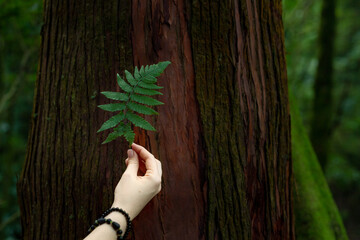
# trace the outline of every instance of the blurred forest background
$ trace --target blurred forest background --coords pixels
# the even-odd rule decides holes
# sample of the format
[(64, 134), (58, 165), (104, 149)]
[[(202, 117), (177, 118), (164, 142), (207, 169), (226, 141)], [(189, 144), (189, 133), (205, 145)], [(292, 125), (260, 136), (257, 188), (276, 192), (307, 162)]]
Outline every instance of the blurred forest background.
[[(360, 43), (360, 2), (356, 0), (329, 1), (325, 13), (326, 24), (321, 24), (323, 6), (322, 1), (298, 0), (283, 0), (283, 16), (285, 31), (287, 66), (289, 85), (290, 90), (297, 100), (303, 121), (315, 146), (320, 142), (327, 141), (326, 152), (322, 165), (326, 177), (345, 224), (350, 239), (360, 239), (360, 209), (358, 205), (360, 201), (360, 112), (359, 104), (360, 100)], [(25, 156), (28, 130), (31, 116), (34, 87), (36, 79), (40, 41), (40, 34), (42, 23), (42, 1), (28, 0), (13, 0), (11, 1), (0, 1), (0, 190), (0, 239), (20, 239), (21, 235), (19, 212), (16, 194), (16, 184)], [(313, 108), (315, 96), (315, 81), (318, 77), (319, 60), (322, 51), (328, 63), (333, 63), (333, 70), (326, 68), (327, 80), (319, 85), (323, 92), (321, 101), (326, 109), (331, 109), (330, 114)], [(322, 132), (314, 128), (313, 116), (322, 119), (323, 125), (329, 127)], [(325, 26), (323, 36), (319, 38), (321, 26)], [(333, 55), (329, 43), (334, 41), (334, 47)]]

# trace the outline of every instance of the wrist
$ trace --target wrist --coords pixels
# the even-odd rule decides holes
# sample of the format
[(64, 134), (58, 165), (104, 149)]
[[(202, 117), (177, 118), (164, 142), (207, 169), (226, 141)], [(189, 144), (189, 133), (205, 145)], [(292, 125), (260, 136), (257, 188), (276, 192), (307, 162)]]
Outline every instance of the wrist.
[(122, 235), (123, 236), (126, 230), (127, 226), (126, 218), (120, 213), (116, 212), (112, 212), (105, 217), (105, 218), (109, 218), (113, 221), (117, 222), (120, 226), (120, 228), (122, 231), (123, 232)]
[[(131, 207), (128, 207), (121, 203), (116, 201), (114, 201), (111, 207), (112, 208), (119, 208), (124, 210), (129, 216), (131, 221), (136, 217), (135, 213), (133, 212)], [(123, 214), (118, 213), (121, 215)], [(125, 220), (125, 217), (124, 218)]]
[(120, 230), (116, 232), (118, 233), (119, 235), (120, 233), (123, 238), (120, 239), (126, 239), (132, 228), (132, 225), (131, 220), (129, 215), (124, 209), (120, 208), (118, 204), (113, 204), (112, 207), (107, 210), (103, 213), (101, 217), (110, 219), (118, 223), (119, 226), (115, 226), (115, 227)]

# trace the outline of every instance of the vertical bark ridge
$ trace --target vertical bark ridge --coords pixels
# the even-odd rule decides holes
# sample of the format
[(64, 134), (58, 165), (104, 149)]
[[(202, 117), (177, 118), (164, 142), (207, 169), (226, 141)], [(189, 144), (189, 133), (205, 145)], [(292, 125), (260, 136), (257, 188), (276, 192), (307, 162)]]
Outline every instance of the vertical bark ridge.
[(235, 73), (234, 48), (236, 39), (234, 8), (233, 3), (226, 1), (192, 1), (191, 22), (192, 47), (194, 59), (196, 90), (196, 95), (200, 105), (201, 118), (206, 146), (208, 189), (207, 195), (208, 199), (207, 239), (250, 239), (250, 223), (248, 207), (246, 201), (244, 175), (244, 167), (245, 160), (241, 140), (237, 135), (242, 135), (241, 117), (238, 111), (240, 101), (236, 90)]
[(44, 24), (42, 30), (42, 42), (37, 85), (35, 91), (32, 126), (29, 136), (28, 151), (22, 174), (18, 183), (20, 206), (23, 217), (22, 222), (25, 239), (77, 239), (85, 237), (88, 226), (111, 204), (114, 188), (120, 176), (127, 145), (123, 139), (101, 147), (99, 146), (106, 134), (95, 134), (101, 124), (109, 115), (97, 110), (97, 106), (106, 100), (98, 95), (100, 91), (116, 89), (115, 73), (130, 68), (132, 56), (129, 27), (130, 21), (130, 3), (123, 1), (96, 1), (92, 2), (44, 1)]
[[(145, 1), (133, 0), (132, 11), (133, 30), (132, 34), (134, 58), (134, 65), (138, 66), (168, 60), (173, 62), (166, 70), (163, 76), (159, 78), (159, 85), (164, 86), (163, 95), (158, 99), (166, 104), (157, 108), (159, 114), (155, 120), (149, 116), (145, 117), (151, 122), (155, 122), (155, 126), (158, 131), (154, 133), (139, 131), (138, 142), (149, 148), (162, 163), (164, 180), (162, 190), (159, 196), (146, 207), (139, 216), (135, 224), (142, 226), (151, 225), (151, 228), (138, 229), (135, 234), (136, 239), (163, 239), (205, 239), (204, 231), (205, 215), (204, 211), (205, 201), (203, 193), (204, 184), (203, 165), (204, 161), (198, 116), (198, 112), (194, 90), (194, 73), (191, 52), (191, 48), (185, 13), (185, 6), (183, 1), (162, 1), (154, 0)], [(155, 208), (159, 208), (159, 212), (154, 212)]]
[[(237, 77), (240, 94), (245, 97), (240, 105), (244, 120), (245, 129), (249, 128), (249, 137), (257, 136), (258, 141), (249, 141), (246, 145), (248, 149), (247, 154), (246, 176), (247, 188), (247, 197), (250, 204), (250, 213), (252, 217), (252, 237), (256, 239), (268, 237), (289, 239), (294, 237), (291, 201), (291, 191), (289, 183), (292, 178), (290, 152), (289, 110), (288, 103), (286, 69), (283, 48), (283, 37), (281, 15), (281, 6), (278, 2), (272, 3), (263, 1), (253, 2), (247, 1), (245, 5), (235, 1), (235, 15), (238, 20), (236, 28), (238, 41), (237, 46), (238, 51), (237, 62)], [(248, 63), (253, 69), (248, 73), (243, 63)], [(250, 80), (254, 85), (245, 84)], [(265, 225), (257, 224), (264, 221)], [(254, 152), (259, 150), (261, 155)], [(249, 105), (254, 107), (249, 110)]]
[[(293, 238), (292, 221), (291, 198), (290, 189), (291, 173), (289, 115), (287, 99), (287, 83), (283, 47), (283, 37), (280, 4), (261, 1), (235, 1), (231, 3), (217, 3), (205, 1), (192, 1), (191, 31), (196, 81), (197, 97), (199, 101), (206, 145), (208, 162), (208, 239), (245, 239), (274, 238), (278, 237), (286, 239)], [(223, 85), (230, 85), (233, 101), (224, 101), (222, 89)], [(239, 133), (235, 135), (226, 134), (233, 137), (236, 141), (224, 138), (228, 126), (233, 124)], [(233, 141), (236, 147), (224, 151), (221, 146)], [(240, 213), (242, 218), (231, 219), (231, 215), (236, 212)], [(220, 160), (225, 157), (230, 158), (229, 164)], [(226, 186), (226, 182), (236, 182), (236, 185)], [(234, 231), (234, 226), (241, 226), (241, 231)], [(231, 121), (234, 115), (240, 121)], [(241, 192), (236, 196), (231, 192)], [(231, 211), (232, 207), (237, 207), (236, 211)], [(239, 207), (234, 202), (240, 202)], [(247, 201), (242, 200), (246, 196)], [(229, 195), (234, 197), (229, 199)]]

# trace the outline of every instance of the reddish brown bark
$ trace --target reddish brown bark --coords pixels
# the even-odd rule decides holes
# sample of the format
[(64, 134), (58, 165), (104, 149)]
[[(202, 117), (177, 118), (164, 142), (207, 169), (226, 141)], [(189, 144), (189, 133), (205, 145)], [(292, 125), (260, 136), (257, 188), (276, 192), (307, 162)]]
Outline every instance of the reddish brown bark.
[[(33, 121), (29, 139), (29, 149), (23, 173), (19, 182), (19, 194), (25, 239), (73, 239), (83, 237), (88, 225), (111, 204), (113, 188), (121, 173), (126, 145), (122, 139), (113, 144), (99, 145), (104, 136), (96, 134), (96, 130), (108, 116), (95, 107), (106, 100), (95, 93), (105, 90), (115, 90), (115, 71), (165, 60), (173, 62), (158, 81), (164, 88), (159, 100), (166, 104), (157, 108), (159, 116), (146, 118), (156, 126), (157, 132), (136, 131), (136, 142), (147, 147), (163, 164), (163, 187), (161, 192), (143, 211), (134, 222), (136, 239), (292, 239), (294, 235), (292, 218), (290, 128), (280, 2), (240, 1), (147, 1), (133, 0), (130, 5), (129, 1), (80, 4), (45, 2), (45, 21), (39, 72), (34, 109), (37, 116)], [(41, 218), (45, 223), (37, 224)]]
[(200, 122), (194, 89), (194, 74), (192, 62), (191, 49), (184, 13), (184, 4), (181, 0), (175, 4), (169, 1), (154, 1), (146, 3), (139, 0), (132, 3), (132, 20), (133, 24), (132, 37), (134, 64), (138, 66), (165, 60), (170, 60), (171, 64), (160, 79), (159, 84), (163, 86), (165, 90), (159, 100), (167, 104), (158, 108), (160, 115), (153, 119), (157, 133), (143, 132), (139, 134), (140, 138), (138, 142), (143, 145), (148, 147), (160, 160), (164, 169), (163, 176), (163, 189), (155, 201), (156, 207), (150, 207), (142, 213), (135, 224), (142, 226), (152, 226), (137, 229), (135, 235), (139, 239), (204, 239), (205, 216), (204, 209), (204, 192), (204, 169), (205, 159), (201, 139)]
[(84, 1), (44, 1), (44, 24), (41, 31), (42, 37), (38, 76), (36, 84), (32, 122), (29, 135), (27, 155), (21, 176), (18, 183), (18, 192), (24, 239), (79, 239), (85, 236), (88, 228), (97, 216), (110, 205), (114, 188), (121, 175), (121, 166), (125, 157), (127, 145), (123, 140), (113, 144), (101, 145), (102, 136), (96, 133), (102, 122), (110, 116), (98, 110), (96, 106), (106, 100), (99, 97), (99, 92), (109, 89), (115, 90), (115, 72), (132, 67), (131, 43), (128, 26), (130, 22), (130, 4), (122, 1), (105, 1), (88, 4)]

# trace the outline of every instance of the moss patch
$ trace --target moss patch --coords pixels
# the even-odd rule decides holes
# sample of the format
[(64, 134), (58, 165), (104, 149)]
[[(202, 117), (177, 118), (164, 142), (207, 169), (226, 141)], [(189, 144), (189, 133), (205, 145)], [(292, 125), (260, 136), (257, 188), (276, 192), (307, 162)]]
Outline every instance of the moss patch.
[(337, 239), (348, 239), (344, 226), (336, 205), (333, 199), (325, 178), (312, 147), (302, 122), (294, 97), (290, 93), (291, 119), (293, 168), (294, 176), (294, 202), (296, 239), (304, 239), (308, 240), (315, 239), (324, 239), (328, 240)]

